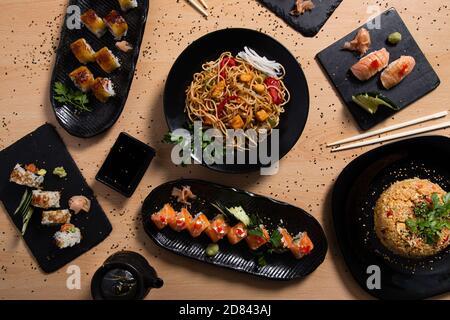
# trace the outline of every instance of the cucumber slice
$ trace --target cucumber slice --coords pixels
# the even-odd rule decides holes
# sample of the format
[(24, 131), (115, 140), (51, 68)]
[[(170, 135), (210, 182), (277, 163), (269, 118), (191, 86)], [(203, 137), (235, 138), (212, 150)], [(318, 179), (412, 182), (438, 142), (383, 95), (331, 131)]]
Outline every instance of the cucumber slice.
[(24, 235), (27, 229), (28, 224), (31, 219), (32, 216), (34, 211), (33, 207), (29, 207), (26, 212), (26, 213), (23, 217), (22, 233), (22, 237)]
[(368, 93), (363, 93), (352, 96), (352, 100), (361, 107), (365, 110), (371, 114), (375, 114), (377, 111), (379, 106), (385, 106), (393, 110), (399, 110), (395, 103), (385, 96), (379, 93), (367, 92)]
[(15, 216), (17, 213), (21, 213), (21, 215), (23, 215), (29, 206), (31, 202), (32, 197), (32, 193), (27, 189), (26, 189), (17, 208), (14, 213)]

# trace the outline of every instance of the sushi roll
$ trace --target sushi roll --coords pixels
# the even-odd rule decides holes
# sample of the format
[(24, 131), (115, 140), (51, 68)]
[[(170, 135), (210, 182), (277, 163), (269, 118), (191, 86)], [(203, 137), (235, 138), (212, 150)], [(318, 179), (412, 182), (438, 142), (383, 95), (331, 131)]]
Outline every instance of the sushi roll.
[(94, 77), (92, 73), (87, 67), (83, 66), (81, 66), (70, 73), (69, 76), (77, 88), (78, 88), (83, 92), (88, 92), (94, 82)]
[(247, 237), (247, 229), (245, 225), (241, 222), (235, 225), (235, 226), (231, 228), (227, 234), (228, 241), (233, 245), (238, 243), (242, 240)]
[(389, 59), (389, 52), (384, 48), (380, 49), (380, 50), (373, 52), (362, 58), (355, 64), (350, 68), (355, 77), (361, 81), (365, 81), (371, 78), (377, 73), (382, 70), (388, 65)]
[(55, 208), (59, 208), (60, 206), (60, 195), (61, 195), (59, 191), (49, 191), (33, 190), (32, 192), (32, 196), (31, 205), (35, 207), (44, 209)]
[(163, 208), (159, 211), (158, 212), (151, 215), (151, 219), (158, 229), (160, 230), (164, 228), (171, 222), (175, 219), (176, 214), (173, 208), (170, 204), (165, 204)]
[(120, 67), (120, 63), (118, 58), (106, 47), (104, 47), (98, 51), (95, 56), (96, 61), (98, 64), (105, 72), (110, 73), (114, 71), (116, 69)]
[(414, 68), (416, 63), (414, 58), (410, 56), (401, 56), (400, 58), (389, 64), (389, 65), (381, 74), (380, 78), (383, 86), (387, 89), (389, 89), (395, 86), (402, 81), (405, 77), (411, 73)]
[(82, 14), (80, 18), (83, 24), (94, 34), (99, 38), (103, 36), (106, 31), (106, 25), (104, 21), (99, 17), (93, 9), (88, 10)]
[(118, 0), (119, 4), (121, 8), (121, 10), (125, 12), (129, 10), (137, 7), (138, 5), (137, 0)]
[(314, 247), (314, 245), (310, 238), (308, 237), (307, 232), (301, 232), (295, 237), (291, 246), (290, 249), (292, 253), (295, 257), (296, 259), (300, 259), (306, 255), (310, 254)]
[(248, 245), (251, 250), (256, 250), (268, 242), (270, 239), (269, 233), (263, 225), (260, 225), (258, 228), (250, 230), (246, 239), (246, 241)]
[(285, 228), (278, 227), (278, 231), (281, 236), (281, 248), (284, 249), (290, 249), (292, 245), (293, 241), (293, 239), (292, 237)]
[(32, 188), (41, 188), (42, 185), (44, 181), (44, 176), (37, 175), (37, 174), (26, 169), (19, 164), (16, 164), (10, 175), (10, 181), (19, 185), (23, 185)]
[(92, 48), (87, 42), (84, 38), (80, 38), (72, 43), (70, 46), (71, 50), (74, 55), (78, 60), (80, 63), (85, 64), (96, 61), (95, 60), (95, 52)]
[(111, 97), (115, 96), (115, 92), (111, 80), (107, 78), (102, 78), (100, 77), (95, 79), (93, 85), (92, 83), (91, 89), (94, 95), (100, 102), (105, 103)]
[(224, 215), (218, 215), (213, 220), (205, 231), (205, 232), (211, 240), (211, 241), (215, 243), (224, 238), (228, 233), (230, 229), (229, 225), (226, 222), (223, 216)]
[(128, 25), (124, 18), (115, 10), (113, 10), (103, 19), (110, 32), (114, 37), (116, 40), (120, 40), (122, 37), (126, 36), (128, 29)]
[(44, 225), (48, 226), (62, 224), (69, 224), (71, 219), (71, 215), (69, 210), (67, 209), (63, 209), (65, 210), (44, 211), (43, 210), (42, 215), (41, 224)]
[(201, 235), (202, 232), (206, 230), (209, 226), (210, 224), (208, 219), (205, 214), (201, 213), (198, 213), (191, 222), (189, 226), (188, 231), (190, 232), (191, 236), (195, 238)]
[(54, 239), (57, 246), (61, 249), (72, 247), (75, 245), (80, 243), (82, 238), (81, 234), (80, 229), (76, 227), (72, 224), (69, 223), (67, 224), (62, 225), (60, 231), (56, 232), (54, 235)]
[(182, 208), (180, 212), (178, 212), (173, 220), (169, 222), (170, 227), (175, 231), (180, 232), (188, 228), (190, 224), (192, 221), (192, 217), (187, 208)]

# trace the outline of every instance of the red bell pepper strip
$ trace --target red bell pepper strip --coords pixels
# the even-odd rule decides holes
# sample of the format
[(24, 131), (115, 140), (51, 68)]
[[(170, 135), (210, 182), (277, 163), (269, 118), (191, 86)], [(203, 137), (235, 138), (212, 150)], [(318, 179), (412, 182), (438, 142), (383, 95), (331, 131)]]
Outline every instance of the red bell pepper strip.
[(237, 65), (236, 61), (234, 58), (230, 57), (224, 57), (220, 63), (220, 70), (222, 70), (220, 74), (220, 75), (224, 80), (226, 77), (226, 71), (224, 68), (228, 66), (229, 67), (233, 67)]
[(229, 101), (233, 100), (238, 99), (238, 96), (234, 95), (233, 96), (229, 96), (224, 98), (217, 106), (217, 112), (219, 118), (222, 114), (225, 106)]
[(273, 103), (278, 105), (282, 103), (282, 99), (277, 89), (280, 89), (280, 83), (278, 80), (271, 77), (267, 77), (264, 81), (264, 82), (268, 87), (268, 93), (270, 94)]

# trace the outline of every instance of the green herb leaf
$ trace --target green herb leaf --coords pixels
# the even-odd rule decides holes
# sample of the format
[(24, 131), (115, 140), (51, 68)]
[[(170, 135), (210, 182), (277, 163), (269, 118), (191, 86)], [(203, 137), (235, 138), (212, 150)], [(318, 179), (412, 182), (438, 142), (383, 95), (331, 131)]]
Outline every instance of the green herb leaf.
[(53, 89), (54, 93), (54, 98), (57, 102), (70, 105), (74, 107), (77, 110), (81, 112), (90, 112), (93, 110), (87, 105), (89, 102), (88, 96), (84, 93), (80, 91), (74, 90), (65, 86), (62, 82), (56, 82)]
[(272, 234), (270, 240), (270, 244), (271, 244), (273, 248), (282, 248), (283, 246), (282, 240), (282, 236), (278, 229), (275, 229)]
[(255, 228), (248, 230), (248, 235), (256, 236), (261, 238), (265, 238), (265, 236), (261, 228), (260, 227), (256, 227), (258, 228)]

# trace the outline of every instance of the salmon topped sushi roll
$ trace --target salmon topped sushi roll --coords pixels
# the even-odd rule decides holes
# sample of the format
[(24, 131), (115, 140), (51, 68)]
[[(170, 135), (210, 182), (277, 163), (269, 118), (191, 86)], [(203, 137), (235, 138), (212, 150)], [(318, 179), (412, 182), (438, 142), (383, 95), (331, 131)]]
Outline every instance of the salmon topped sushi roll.
[(69, 75), (70, 79), (73, 81), (74, 85), (78, 88), (83, 92), (88, 92), (91, 88), (91, 87), (94, 82), (94, 77), (92, 73), (87, 67), (83, 66), (82, 66), (72, 71)]
[(227, 235), (229, 242), (233, 245), (238, 243), (242, 240), (247, 237), (247, 228), (244, 223), (240, 222), (230, 229)]
[(128, 25), (124, 18), (115, 10), (113, 10), (103, 19), (109, 30), (116, 40), (120, 40), (122, 37), (126, 36), (128, 29)]
[(84, 38), (81, 38), (71, 43), (70, 47), (72, 52), (77, 59), (80, 63), (85, 64), (96, 61), (95, 60), (95, 52), (93, 49), (87, 42)]
[(281, 247), (284, 249), (290, 249), (293, 243), (293, 239), (292, 237), (285, 228), (278, 227), (278, 229), (277, 229), (281, 236)]
[(300, 259), (306, 255), (310, 254), (314, 247), (313, 243), (307, 234), (307, 232), (301, 232), (295, 238), (290, 248), (290, 249), (292, 253), (295, 257), (296, 259)]
[(224, 238), (228, 233), (230, 229), (230, 228), (226, 221), (225, 220), (223, 215), (218, 215), (213, 219), (215, 220), (211, 221), (209, 226), (205, 231), (205, 232), (214, 243), (215, 243)]
[(175, 219), (176, 214), (173, 208), (170, 204), (165, 204), (163, 208), (159, 211), (158, 212), (151, 215), (151, 219), (159, 230), (164, 229), (169, 223)]
[(248, 231), (248, 235), (246, 239), (246, 241), (248, 245), (251, 250), (256, 250), (258, 249), (269, 241), (270, 239), (269, 233), (263, 225), (260, 225), (258, 228), (252, 229)]
[(107, 102), (109, 98), (115, 96), (115, 93), (111, 79), (98, 77), (94, 81), (91, 88), (93, 93), (97, 100), (98, 100), (103, 103)]
[(389, 65), (381, 74), (380, 78), (383, 86), (387, 89), (389, 89), (395, 86), (402, 81), (405, 77), (411, 73), (414, 68), (416, 63), (414, 58), (411, 56), (401, 56), (400, 58), (389, 64)]
[(103, 36), (106, 31), (106, 25), (104, 21), (99, 17), (93, 9), (89, 9), (81, 15), (80, 19), (85, 26), (94, 34), (99, 38)]
[(206, 230), (209, 227), (210, 223), (208, 219), (205, 214), (201, 213), (198, 213), (191, 222), (188, 228), (188, 230), (193, 238), (200, 236), (202, 232)]
[(388, 65), (389, 59), (389, 52), (384, 48), (380, 49), (380, 50), (373, 52), (362, 58), (355, 64), (350, 68), (355, 77), (361, 81), (365, 81), (369, 79), (382, 70)]
[(96, 54), (95, 58), (97, 63), (101, 68), (104, 72), (110, 73), (120, 67), (120, 63), (118, 58), (111, 52), (111, 50), (106, 47), (101, 48)]
[(187, 208), (182, 208), (180, 212), (178, 212), (173, 220), (169, 222), (169, 226), (174, 230), (178, 232), (180, 232), (188, 228), (190, 225), (193, 219)]

